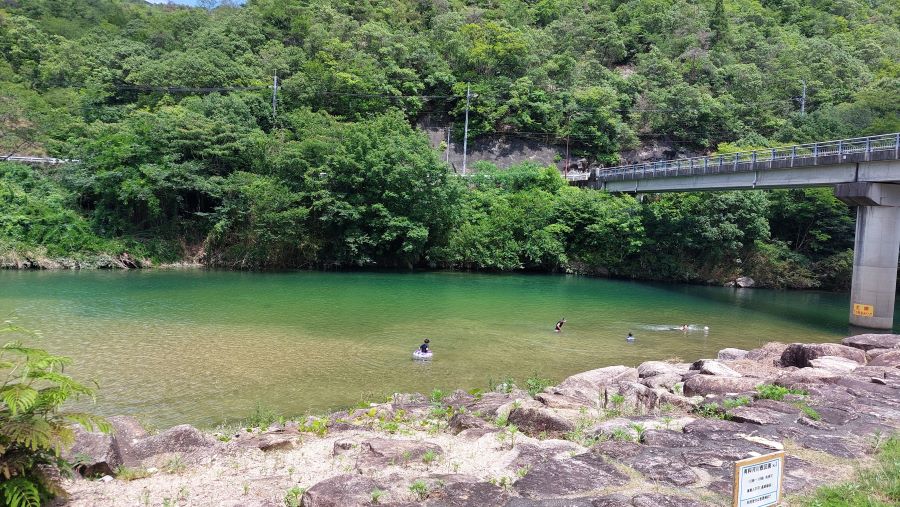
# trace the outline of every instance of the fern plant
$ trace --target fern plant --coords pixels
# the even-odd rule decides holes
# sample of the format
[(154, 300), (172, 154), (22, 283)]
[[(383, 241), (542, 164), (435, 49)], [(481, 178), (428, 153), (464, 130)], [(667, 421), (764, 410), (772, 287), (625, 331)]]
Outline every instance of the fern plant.
[[(88, 430), (110, 431), (109, 424), (103, 419), (88, 413), (61, 410), (62, 405), (68, 400), (84, 396), (93, 397), (93, 389), (78, 383), (63, 373), (63, 367), (71, 362), (69, 358), (51, 355), (44, 350), (26, 347), (21, 342), (13, 341), (0, 348), (0, 436), (0, 504), (12, 507), (26, 507), (39, 506), (44, 501), (64, 493), (57, 482), (58, 472), (65, 472), (71, 469), (61, 457), (62, 450), (74, 442), (73, 423), (78, 423)], [(26, 330), (10, 325), (0, 329), (0, 334), (29, 334)]]

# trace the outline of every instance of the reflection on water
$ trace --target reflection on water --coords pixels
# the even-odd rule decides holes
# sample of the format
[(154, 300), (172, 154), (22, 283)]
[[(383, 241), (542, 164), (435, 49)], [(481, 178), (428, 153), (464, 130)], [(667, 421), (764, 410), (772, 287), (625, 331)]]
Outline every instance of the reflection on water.
[[(161, 427), (186, 422), (205, 425), (246, 416), (258, 403), (289, 415), (338, 407), (400, 391), (485, 387), (489, 378), (522, 377), (535, 373), (557, 380), (580, 371), (613, 364), (635, 365), (649, 359), (712, 357), (723, 347), (754, 347), (769, 341), (832, 341), (846, 334), (847, 296), (842, 294), (748, 290), (635, 283), (566, 276), (514, 275), (355, 273), (145, 272), (0, 272), (0, 317), (42, 332), (36, 344), (76, 359), (69, 372), (80, 378), (96, 378), (102, 386), (96, 410), (105, 414), (135, 414)], [(430, 338), (436, 358), (431, 362), (411, 361), (411, 353), (425, 337)], [(562, 333), (553, 333), (554, 323), (563, 316), (569, 319)], [(636, 335), (634, 343), (625, 342), (628, 331)]]

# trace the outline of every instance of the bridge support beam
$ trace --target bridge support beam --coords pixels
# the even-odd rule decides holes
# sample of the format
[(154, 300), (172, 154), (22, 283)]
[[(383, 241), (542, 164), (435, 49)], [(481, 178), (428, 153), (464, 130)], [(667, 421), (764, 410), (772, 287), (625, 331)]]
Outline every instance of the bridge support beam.
[(850, 325), (867, 328), (889, 330), (893, 328), (898, 262), (900, 251), (900, 185), (862, 182), (836, 185), (835, 193), (839, 199), (857, 208), (857, 216), (851, 296)]

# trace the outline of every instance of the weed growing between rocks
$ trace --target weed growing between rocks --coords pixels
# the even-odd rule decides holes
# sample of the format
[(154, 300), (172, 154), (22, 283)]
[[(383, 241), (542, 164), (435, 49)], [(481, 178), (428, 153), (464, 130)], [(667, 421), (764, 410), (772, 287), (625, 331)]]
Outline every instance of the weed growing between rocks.
[(545, 378), (540, 377), (536, 372), (530, 377), (525, 380), (526, 389), (531, 396), (534, 396), (542, 391), (553, 384), (552, 384), (552, 380)]
[(152, 472), (144, 468), (134, 468), (123, 466), (118, 466), (115, 471), (114, 474), (117, 479), (125, 481), (129, 481), (146, 478), (151, 476)]
[(428, 496), (430, 492), (428, 485), (422, 480), (418, 480), (409, 485), (409, 489), (416, 497), (420, 501), (425, 500)]
[(305, 492), (305, 488), (294, 486), (288, 490), (285, 494), (284, 499), (284, 503), (286, 507), (300, 507), (301, 503), (302, 496)]
[(376, 488), (370, 492), (370, 500), (372, 504), (379, 504), (381, 499), (384, 495), (384, 491), (381, 490), (377, 488)]
[(757, 395), (757, 399), (767, 399), (777, 401), (782, 401), (788, 394), (803, 395), (808, 395), (806, 391), (798, 389), (791, 389), (781, 386), (769, 384), (764, 384), (756, 387)]
[(879, 443), (876, 465), (858, 471), (854, 481), (834, 486), (822, 487), (812, 496), (801, 500), (800, 505), (807, 507), (884, 507), (900, 505), (900, 435), (894, 435)]

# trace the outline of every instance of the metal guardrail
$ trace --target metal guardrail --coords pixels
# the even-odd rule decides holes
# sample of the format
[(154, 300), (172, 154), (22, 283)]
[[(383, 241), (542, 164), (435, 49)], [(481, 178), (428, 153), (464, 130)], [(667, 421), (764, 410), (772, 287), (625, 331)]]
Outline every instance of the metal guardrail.
[(31, 164), (56, 165), (70, 163), (76, 163), (80, 160), (72, 159), (63, 159), (47, 157), (14, 156), (4, 156), (0, 155), (0, 162), (15, 162)]
[(570, 173), (566, 176), (569, 181), (587, 181), (591, 179), (602, 181), (633, 180), (680, 176), (691, 176), (779, 169), (857, 162), (900, 159), (900, 133), (888, 134), (858, 138), (829, 141), (721, 155), (632, 164), (606, 168), (593, 169), (587, 172)]

